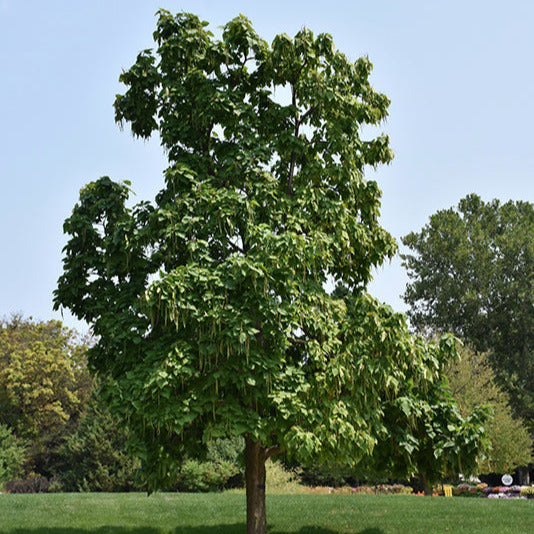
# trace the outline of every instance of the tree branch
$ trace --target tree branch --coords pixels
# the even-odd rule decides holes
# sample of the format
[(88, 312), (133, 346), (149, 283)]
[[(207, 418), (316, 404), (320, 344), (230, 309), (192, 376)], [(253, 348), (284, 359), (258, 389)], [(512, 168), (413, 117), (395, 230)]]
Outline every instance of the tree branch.
[[(297, 152), (294, 149), (291, 154), (290, 166), (288, 176), (287, 193), (289, 196), (293, 196), (293, 181), (295, 170)], [(300, 126), (315, 110), (317, 106), (312, 106), (299, 118), (295, 115), (295, 124), (294, 135), (295, 139), (298, 139)], [(292, 104), (295, 108), (297, 104), (295, 86), (292, 84)]]
[(278, 455), (282, 453), (282, 449), (278, 446), (271, 446), (273, 447), (266, 448), (265, 451), (265, 459), (267, 459), (276, 455)]
[(299, 126), (303, 123), (305, 119), (306, 119), (316, 110), (316, 106), (313, 106), (307, 110), (300, 118), (298, 122)]
[[(288, 177), (287, 189), (287, 193), (290, 197), (294, 195), (292, 187), (295, 165), (296, 161), (296, 153), (294, 149), (291, 153), (290, 167)], [(298, 137), (300, 122), (295, 115), (295, 127), (294, 134), (295, 138), (299, 138)], [(296, 93), (295, 86), (296, 85), (292, 84), (292, 106), (296, 108)]]

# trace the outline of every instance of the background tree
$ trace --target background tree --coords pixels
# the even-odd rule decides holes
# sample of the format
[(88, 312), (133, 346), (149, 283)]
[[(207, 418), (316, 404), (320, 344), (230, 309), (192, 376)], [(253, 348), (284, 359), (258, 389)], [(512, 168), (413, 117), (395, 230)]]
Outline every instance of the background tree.
[[(443, 336), (439, 343), (441, 349), (436, 351), (434, 345), (427, 346), (420, 336), (411, 336), (404, 315), (393, 312), (389, 306), (374, 304), (374, 314), (360, 304), (360, 316), (351, 317), (351, 325), (357, 325), (370, 335), (366, 343), (358, 348), (358, 355), (378, 351), (388, 358), (388, 347), (377, 344), (384, 332), (394, 333), (397, 338), (407, 344), (418, 346), (418, 353), (425, 365), (408, 367), (403, 374), (392, 375), (389, 383), (384, 388), (381, 401), (382, 426), (376, 437), (376, 443), (371, 454), (355, 465), (332, 463), (304, 467), (303, 478), (307, 480), (321, 481), (330, 485), (347, 481), (365, 480), (379, 482), (417, 477), (427, 496), (432, 494), (432, 485), (448, 477), (477, 472), (481, 461), (487, 458), (489, 443), (485, 427), (491, 423), (491, 405), (481, 396), (481, 401), (462, 405), (462, 411), (451, 394), (446, 374), (458, 359), (454, 349), (458, 341), (451, 336)], [(371, 316), (373, 324), (365, 324)]]
[(137, 471), (139, 467), (138, 462), (129, 456), (126, 449), (127, 431), (120, 427), (106, 408), (101, 406), (96, 399), (92, 399), (87, 406), (73, 432), (67, 436), (58, 451), (58, 461), (55, 474), (60, 480), (64, 491), (102, 491), (106, 492), (131, 491), (137, 488)]
[(469, 342), (477, 352), (487, 352), (500, 384), (509, 394), (515, 414), (524, 418), (532, 429), (534, 425), (534, 211), (532, 203), (511, 201), (501, 204), (497, 199), (485, 204), (477, 195), (470, 195), (460, 201), (458, 207), (437, 212), (420, 232), (407, 235), (402, 242), (413, 252), (402, 256), (410, 280), (403, 299), (411, 306), (408, 314), (413, 325), (419, 329), (440, 332), (450, 331)]
[[(217, 41), (196, 16), (160, 11), (155, 36), (157, 51), (145, 50), (120, 78), (128, 90), (115, 101), (116, 120), (130, 123), (134, 135), (146, 138), (157, 131), (169, 159), (164, 186), (154, 202), (128, 207), (129, 186), (103, 178), (85, 187), (64, 228), (69, 237), (65, 250), (64, 270), (55, 293), (55, 307), (66, 306), (91, 324), (98, 341), (89, 351), (90, 367), (102, 376), (109, 408), (130, 426), (130, 449), (139, 456), (150, 488), (166, 483), (176, 475), (177, 461), (200, 451), (212, 438), (244, 436), (248, 533), (265, 533), (265, 460), (282, 450), (304, 461), (317, 457), (355, 461), (371, 451), (382, 426), (382, 396), (386, 390), (391, 395), (413, 367), (426, 367), (429, 361), (422, 353), (450, 349), (425, 345), (406, 336), (396, 320), (381, 322), (377, 304), (363, 292), (373, 268), (395, 253), (395, 241), (378, 223), (380, 193), (376, 183), (363, 179), (364, 166), (390, 162), (392, 155), (386, 135), (365, 141), (361, 136), (362, 125), (378, 125), (387, 116), (388, 98), (374, 91), (368, 80), (372, 64), (364, 57), (353, 63), (335, 49), (330, 36), (302, 30), (292, 39), (280, 34), (270, 46), (260, 39), (243, 16), (229, 22)], [(332, 278), (347, 287), (345, 295), (331, 295), (324, 287)]]
[(445, 335), (439, 342), (450, 350), (432, 351), (422, 351), (426, 365), (413, 370), (398, 386), (395, 395), (386, 395), (383, 400), (383, 429), (371, 456), (360, 467), (365, 474), (392, 479), (405, 479), (413, 476), (419, 479), (426, 495), (432, 495), (432, 486), (446, 477), (454, 477), (461, 473), (470, 475), (478, 466), (479, 461), (485, 457), (489, 445), (484, 427), (492, 417), (488, 403), (478, 403), (462, 414), (448, 389), (444, 371), (455, 358), (451, 358), (451, 349), (456, 345), (456, 339)]
[(13, 434), (11, 430), (6, 425), (0, 424), (0, 490), (6, 482), (7, 482), (21, 474), (23, 465), (26, 459), (26, 454), (24, 443)]
[(233, 487), (242, 487), (244, 482), (244, 453), (245, 443), (242, 437), (231, 439), (216, 439), (207, 444), (206, 456), (203, 462), (193, 458), (185, 460), (182, 464), (176, 481), (172, 484), (171, 489), (179, 491), (198, 492), (215, 491)]
[(479, 473), (513, 473), (519, 466), (526, 466), (532, 462), (532, 442), (529, 431), (524, 422), (514, 417), (509, 402), (508, 394), (496, 383), (495, 374), (489, 363), (487, 355), (483, 353), (476, 353), (467, 347), (460, 349), (461, 358), (451, 363), (446, 371), (450, 390), (457, 403), (460, 414), (466, 418), (477, 406), (490, 405), (494, 416), (487, 424), (487, 437), (491, 444), (491, 449), (479, 466)]
[(32, 470), (50, 477), (56, 448), (69, 430), (74, 426), (91, 389), (91, 378), (87, 370), (85, 360), (85, 346), (74, 331), (66, 328), (59, 321), (37, 322), (17, 316), (0, 321), (0, 423), (10, 428), (16, 436), (27, 441), (27, 472)]

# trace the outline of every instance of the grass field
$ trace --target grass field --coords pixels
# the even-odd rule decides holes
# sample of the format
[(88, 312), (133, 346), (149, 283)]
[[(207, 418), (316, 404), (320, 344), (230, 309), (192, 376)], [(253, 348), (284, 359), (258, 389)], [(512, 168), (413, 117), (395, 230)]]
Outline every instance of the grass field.
[[(26, 495), (0, 494), (0, 533), (5, 534), (239, 534), (245, 532), (245, 495), (224, 493), (220, 494), (156, 494), (149, 497), (143, 494), (48, 494)], [(267, 497), (269, 534), (321, 534), (460, 533), (531, 534), (534, 530), (534, 501), (455, 498), (427, 498), (410, 496), (326, 495), (272, 495)]]

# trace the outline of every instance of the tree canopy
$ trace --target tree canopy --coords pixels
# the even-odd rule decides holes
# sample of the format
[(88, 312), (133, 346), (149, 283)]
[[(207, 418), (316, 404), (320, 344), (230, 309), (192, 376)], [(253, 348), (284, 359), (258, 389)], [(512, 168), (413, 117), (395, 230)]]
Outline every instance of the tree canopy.
[[(383, 427), (383, 397), (394, 395), (409, 374), (435, 366), (434, 352), (454, 350), (448, 345), (427, 345), (409, 335), (398, 317), (379, 305), (364, 292), (373, 268), (395, 253), (395, 240), (379, 225), (380, 192), (376, 182), (364, 179), (364, 168), (391, 161), (388, 136), (364, 139), (361, 127), (378, 125), (386, 118), (389, 100), (370, 86), (371, 63), (364, 57), (352, 62), (335, 49), (331, 36), (302, 30), (293, 39), (279, 34), (269, 47), (242, 16), (229, 21), (218, 40), (195, 15), (160, 11), (155, 36), (157, 49), (140, 52), (134, 65), (119, 77), (128, 89), (115, 100), (116, 121), (130, 124), (134, 136), (145, 138), (157, 131), (169, 160), (164, 186), (153, 203), (129, 204), (130, 183), (118, 183), (104, 177), (86, 186), (64, 227), (69, 239), (64, 251), (64, 270), (55, 293), (55, 307), (64, 306), (91, 324), (98, 341), (89, 351), (89, 365), (107, 381), (106, 393), (110, 406), (132, 429), (131, 449), (142, 459), (149, 488), (165, 480), (183, 454), (199, 453), (212, 437), (245, 436), (248, 533), (265, 533), (265, 459), (283, 450), (305, 462), (318, 456), (354, 462), (372, 450)], [(343, 291), (328, 291), (336, 283)]]
[(487, 352), (500, 384), (509, 392), (515, 413), (524, 418), (532, 428), (534, 424), (534, 210), (532, 202), (510, 201), (502, 204), (497, 200), (486, 203), (473, 194), (461, 200), (456, 208), (438, 211), (420, 231), (409, 234), (402, 241), (412, 252), (402, 256), (410, 279), (404, 297), (410, 308), (408, 314), (414, 326), (421, 330), (451, 332), (468, 341), (476, 351)]
[(13, 429), (20, 438), (41, 439), (64, 426), (81, 411), (81, 405), (88, 395), (91, 387), (91, 379), (85, 368), (84, 361), (84, 345), (78, 340), (75, 332), (66, 328), (59, 321), (37, 322), (14, 315), (10, 320), (0, 320), (0, 421)]
[(459, 350), (461, 358), (448, 363), (446, 373), (450, 391), (457, 403), (460, 414), (465, 417), (469, 416), (477, 406), (487, 405), (493, 410), (493, 418), (486, 423), (487, 431), (487, 437), (491, 444), (491, 449), (478, 467), (478, 473), (511, 473), (521, 466), (526, 466), (532, 462), (532, 440), (528, 428), (523, 421), (514, 417), (509, 402), (509, 396), (506, 391), (497, 384), (495, 373), (490, 365), (488, 355), (484, 353), (477, 353), (465, 346)]
[[(384, 432), (367, 464), (371, 471), (395, 478), (415, 475), (420, 481), (426, 495), (432, 495), (432, 486), (447, 477), (454, 477), (461, 473), (465, 475), (472, 474), (486, 457), (490, 446), (485, 427), (491, 419), (491, 409), (488, 402), (473, 403), (461, 412), (451, 395), (445, 373), (446, 368), (457, 363), (458, 359), (445, 350), (425, 354), (432, 362), (423, 371), (424, 375), (414, 372), (400, 386), (395, 396), (384, 400)], [(450, 337), (443, 337), (441, 344), (454, 344), (455, 340)], [(427, 376), (428, 368), (433, 370), (432, 380)]]
[(49, 477), (54, 474), (59, 446), (69, 432), (75, 427), (89, 397), (92, 386), (92, 378), (88, 372), (85, 358), (86, 340), (74, 331), (63, 326), (60, 321), (35, 321), (31, 318), (27, 319), (15, 314), (10, 319), (0, 319), (0, 425), (4, 425), (24, 446), (20, 456), (23, 460), (17, 473), (24, 476), (33, 473)]

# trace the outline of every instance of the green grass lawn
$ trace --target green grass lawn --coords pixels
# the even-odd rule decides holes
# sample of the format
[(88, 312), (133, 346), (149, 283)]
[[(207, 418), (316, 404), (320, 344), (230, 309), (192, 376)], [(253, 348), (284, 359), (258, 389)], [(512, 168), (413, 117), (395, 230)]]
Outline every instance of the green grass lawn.
[[(74, 494), (0, 495), (0, 533), (6, 534), (236, 534), (245, 532), (245, 497), (239, 494), (225, 493), (221, 494), (156, 494), (149, 497), (143, 494)], [(478, 498), (429, 498), (409, 496), (327, 495), (272, 495), (267, 497), (269, 534), (322, 534), (357, 533), (361, 534), (420, 533), (474, 533), (517, 534), (534, 532), (534, 501), (518, 500), (494, 500)]]

